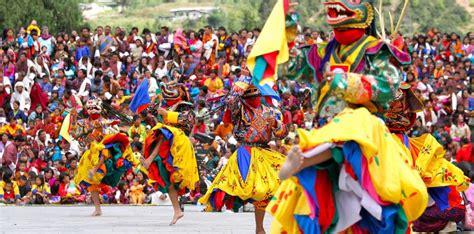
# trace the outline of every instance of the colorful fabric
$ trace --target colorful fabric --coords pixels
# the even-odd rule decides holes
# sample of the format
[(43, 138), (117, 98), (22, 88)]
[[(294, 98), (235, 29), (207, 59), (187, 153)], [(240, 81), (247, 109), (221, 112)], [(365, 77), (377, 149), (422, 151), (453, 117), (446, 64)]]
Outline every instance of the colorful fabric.
[[(304, 152), (324, 143), (333, 143), (342, 146), (342, 159), (335, 149), (331, 151), (335, 162), (344, 163), (343, 169), (336, 167), (335, 171), (344, 170), (361, 185), (362, 191), (357, 192), (357, 186), (351, 186), (344, 189), (360, 195), (362, 209), (359, 211), (360, 219), (357, 223), (347, 221), (348, 216), (338, 212), (344, 206), (347, 199), (336, 201), (336, 211), (338, 220), (332, 220), (336, 223), (352, 223), (351, 230), (356, 227), (374, 233), (404, 233), (408, 227), (408, 221), (416, 220), (423, 212), (428, 203), (428, 194), (425, 186), (418, 173), (412, 166), (412, 161), (408, 151), (404, 148), (400, 147), (381, 120), (374, 116), (365, 108), (353, 109), (347, 108), (322, 128), (309, 131), (299, 129), (300, 147)], [(326, 214), (320, 213), (319, 206), (315, 201), (315, 189), (304, 185), (309, 181), (313, 181), (311, 174), (301, 177), (301, 172), (297, 176), (283, 182), (276, 194), (275, 198), (269, 204), (268, 211), (275, 216), (272, 226), (272, 230), (291, 233), (313, 233), (319, 220), (329, 220)], [(337, 198), (339, 193), (339, 186), (343, 185), (339, 179), (339, 184), (334, 194), (329, 195)], [(308, 216), (313, 225), (303, 222), (301, 216), (305, 216), (308, 222)], [(381, 217), (378, 211), (376, 204), (382, 206)], [(332, 176), (332, 180), (337, 181), (338, 176)], [(328, 188), (319, 188), (328, 193)]]
[(258, 87), (263, 96), (270, 96), (279, 99), (279, 96), (272, 88), (275, 83), (275, 75), (279, 65), (289, 60), (289, 48), (288, 43), (292, 41), (287, 40), (286, 16), (288, 12), (289, 4), (289, 0), (278, 0), (260, 34), (247, 60), (247, 64), (249, 69), (252, 74), (254, 86)]
[[(300, 143), (301, 150), (307, 150), (324, 143), (338, 143), (342, 142), (353, 141), (359, 145), (363, 156), (367, 159), (369, 173), (375, 189), (381, 200), (397, 204), (403, 202), (403, 207), (406, 213), (408, 220), (414, 220), (422, 214), (424, 208), (428, 202), (428, 194), (423, 182), (416, 171), (411, 166), (412, 161), (408, 152), (404, 149), (394, 140), (383, 122), (378, 118), (372, 115), (364, 108), (360, 108), (355, 110), (347, 108), (324, 127), (310, 132), (299, 129)], [(339, 130), (344, 128), (344, 132)], [(424, 207), (419, 204), (425, 204)]]
[(207, 205), (209, 210), (221, 210), (224, 205), (229, 209), (238, 210), (245, 202), (254, 202), (266, 201), (272, 197), (280, 184), (278, 176), (278, 172), (285, 158), (282, 154), (272, 150), (255, 147), (249, 147), (241, 146), (229, 159), (226, 165), (218, 174), (209, 188), (207, 193), (198, 202)]
[[(463, 171), (448, 161), (444, 158), (445, 152), (442, 145), (438, 143), (436, 139), (429, 133), (417, 138), (409, 138), (408, 142), (410, 151), (417, 170), (427, 187), (431, 188), (432, 187), (456, 186), (458, 191), (462, 192), (468, 189), (469, 185), (469, 179), (464, 175)], [(402, 146), (404, 145), (401, 140), (396, 141)]]
[(197, 163), (194, 152), (193, 145), (183, 131), (177, 128), (158, 123), (149, 134), (145, 142), (144, 149), (144, 157), (148, 159), (157, 143), (157, 136), (160, 134), (164, 136), (163, 141), (160, 145), (159, 156), (154, 158), (154, 163), (149, 166), (148, 173), (150, 179), (157, 189), (164, 193), (167, 193), (170, 186), (172, 185), (179, 191), (183, 192), (185, 189), (194, 190), (199, 178), (197, 167)]
[(139, 113), (146, 109), (148, 106), (150, 102), (150, 97), (148, 91), (149, 84), (148, 79), (144, 79), (142, 83), (140, 85), (131, 101), (129, 108), (135, 113)]
[(336, 223), (339, 218), (334, 197), (337, 190), (338, 192), (337, 175), (338, 165), (333, 161), (322, 168), (310, 167), (306, 168), (295, 176), (283, 182), (267, 207), (267, 212), (271, 213), (274, 217), (271, 227), (271, 233), (334, 233)]
[(71, 117), (72, 119), (71, 113), (68, 113), (66, 117), (64, 119), (63, 123), (62, 123), (59, 135), (65, 140), (70, 143), (72, 142), (72, 137), (69, 133), (69, 132), (71, 128)]
[[(75, 184), (79, 185), (82, 189), (87, 189), (91, 187), (97, 190), (102, 183), (113, 187), (117, 185), (121, 178), (126, 172), (134, 167), (138, 167), (140, 163), (134, 156), (129, 143), (129, 138), (125, 135), (120, 133), (118, 134), (108, 135), (100, 142), (92, 142), (89, 149), (83, 154), (79, 162), (77, 173), (74, 179)], [(104, 162), (99, 168), (92, 178), (89, 178), (89, 171), (94, 168), (97, 167), (99, 162), (102, 157), (105, 158)]]

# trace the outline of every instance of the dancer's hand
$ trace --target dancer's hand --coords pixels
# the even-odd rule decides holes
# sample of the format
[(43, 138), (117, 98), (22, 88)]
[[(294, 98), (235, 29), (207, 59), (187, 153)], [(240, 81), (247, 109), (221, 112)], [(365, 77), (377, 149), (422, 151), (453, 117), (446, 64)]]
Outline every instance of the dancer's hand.
[(165, 116), (167, 113), (166, 109), (160, 107), (159, 109), (158, 107), (158, 114), (162, 116)]
[(150, 155), (150, 157), (146, 159), (143, 163), (143, 166), (148, 170), (151, 164), (152, 163), (155, 156)]

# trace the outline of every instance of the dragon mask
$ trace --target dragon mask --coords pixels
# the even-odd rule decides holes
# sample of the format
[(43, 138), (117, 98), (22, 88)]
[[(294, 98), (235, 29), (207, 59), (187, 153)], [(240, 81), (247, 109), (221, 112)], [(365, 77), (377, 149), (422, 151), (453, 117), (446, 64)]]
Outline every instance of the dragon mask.
[(336, 29), (364, 29), (369, 27), (374, 19), (374, 9), (372, 4), (373, 0), (327, 0), (324, 4), (327, 14), (327, 23), (332, 27)]

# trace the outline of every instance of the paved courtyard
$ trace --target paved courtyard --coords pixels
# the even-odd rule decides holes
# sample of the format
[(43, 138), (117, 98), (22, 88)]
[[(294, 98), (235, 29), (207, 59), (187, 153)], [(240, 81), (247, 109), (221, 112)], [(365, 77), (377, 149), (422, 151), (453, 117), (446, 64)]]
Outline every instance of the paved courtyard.
[[(185, 206), (185, 216), (176, 226), (169, 226), (169, 222), (172, 214), (172, 208), (169, 206), (105, 206), (102, 208), (103, 212), (103, 216), (99, 217), (93, 217), (87, 216), (92, 213), (93, 207), (85, 206), (0, 206), (0, 233), (112, 233), (116, 234), (121, 233), (171, 233), (175, 234), (186, 233), (255, 233), (254, 228), (254, 220), (253, 213), (205, 213), (199, 212), (203, 207), (191, 206)], [(267, 214), (265, 224), (268, 232), (269, 230), (271, 216)]]

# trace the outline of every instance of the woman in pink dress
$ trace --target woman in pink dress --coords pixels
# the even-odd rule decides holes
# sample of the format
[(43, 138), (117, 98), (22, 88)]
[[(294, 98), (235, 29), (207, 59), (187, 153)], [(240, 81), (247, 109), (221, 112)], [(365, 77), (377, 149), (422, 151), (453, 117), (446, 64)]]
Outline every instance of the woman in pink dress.
[(188, 45), (189, 45), (191, 53), (192, 53), (193, 57), (193, 64), (199, 64), (201, 57), (203, 44), (201, 40), (200, 39), (199, 33), (192, 31), (191, 31), (189, 35)]

